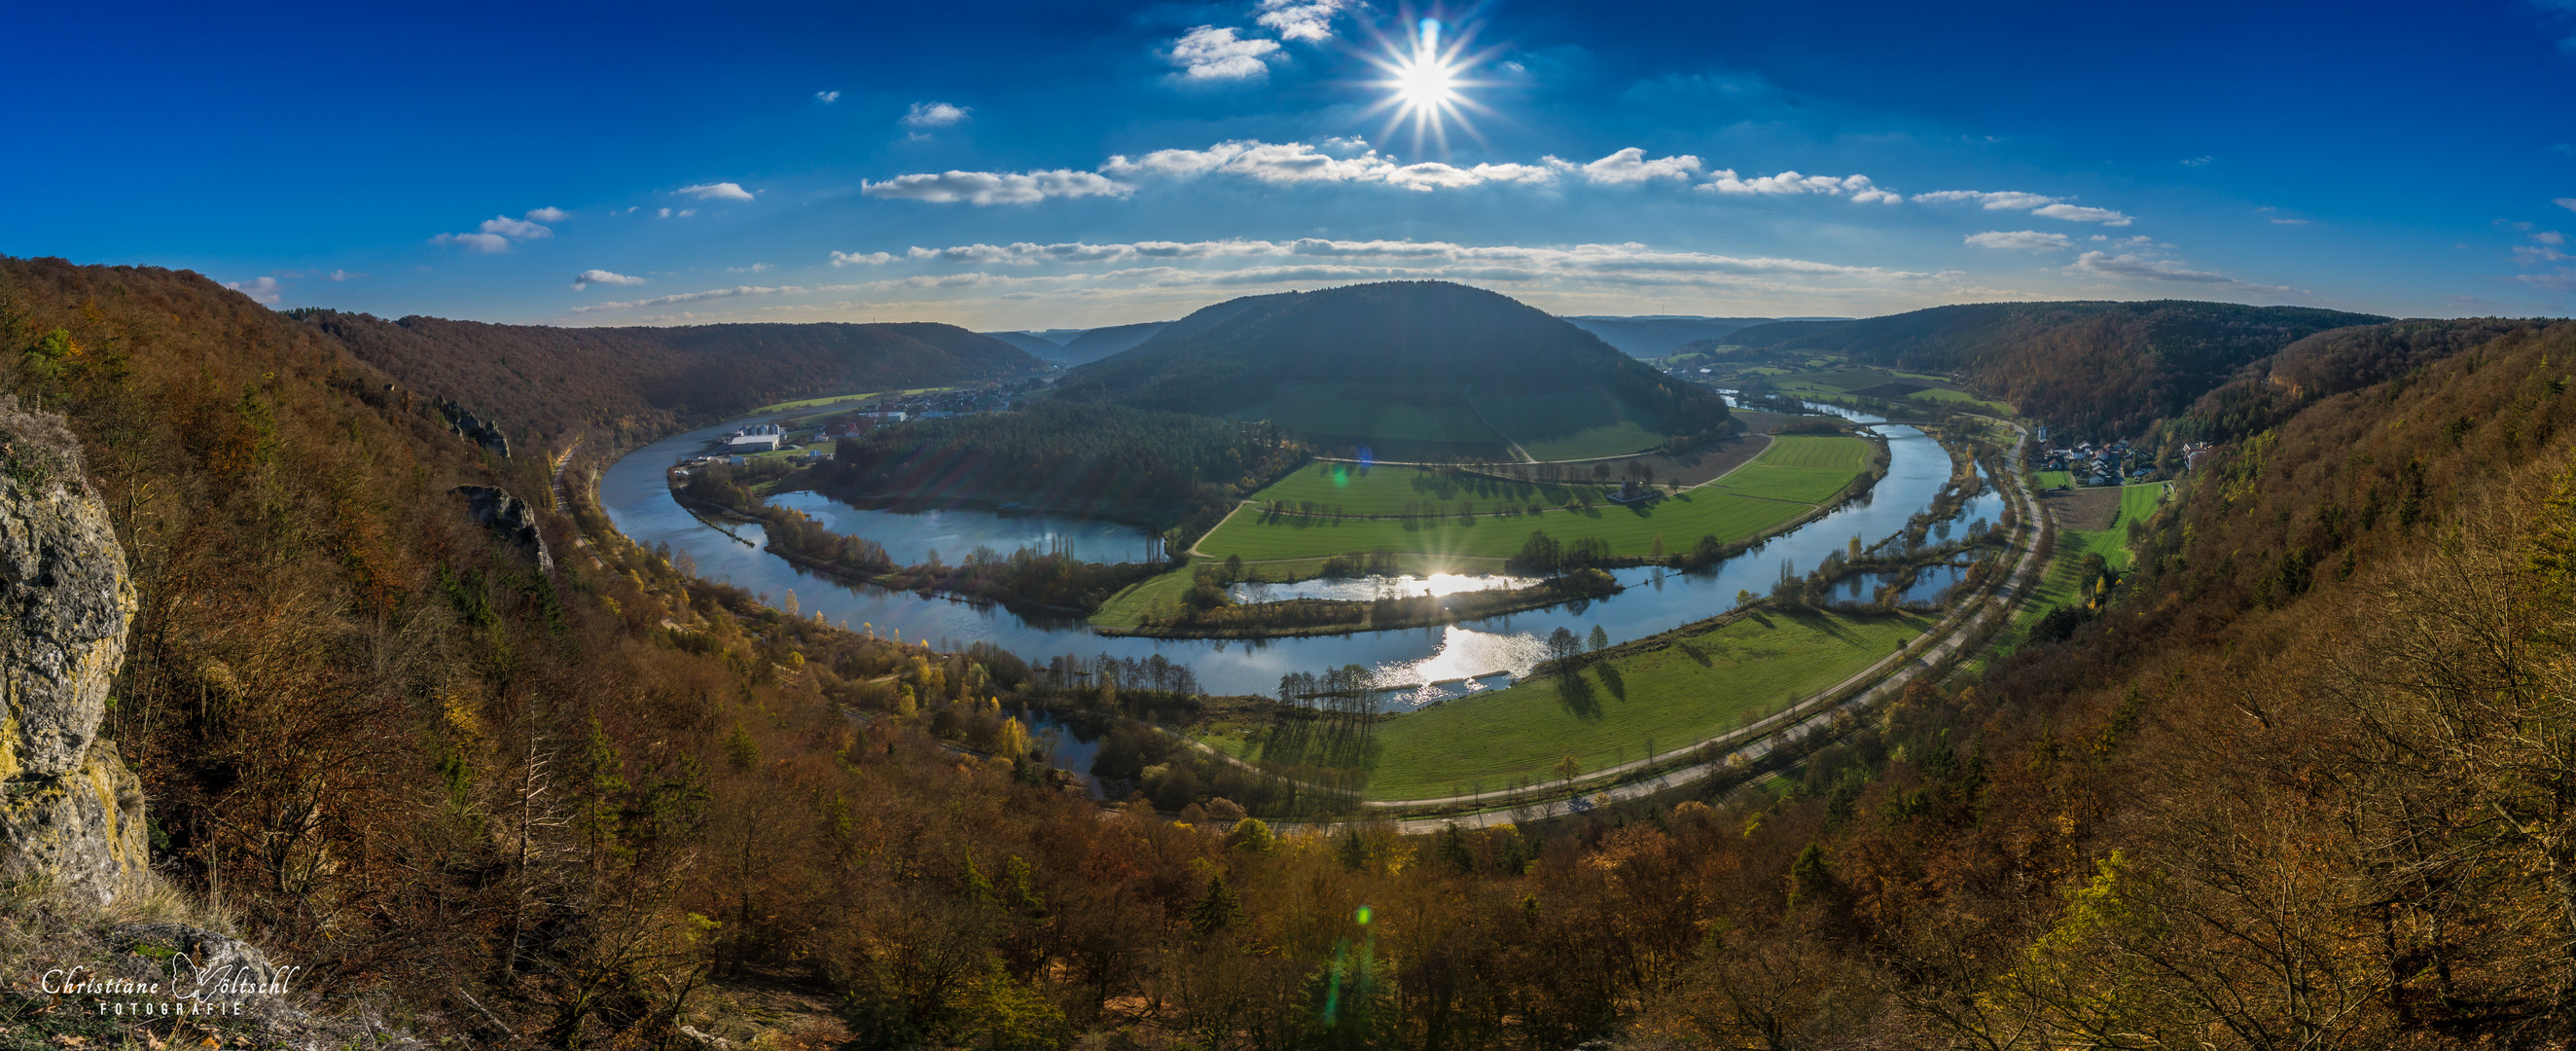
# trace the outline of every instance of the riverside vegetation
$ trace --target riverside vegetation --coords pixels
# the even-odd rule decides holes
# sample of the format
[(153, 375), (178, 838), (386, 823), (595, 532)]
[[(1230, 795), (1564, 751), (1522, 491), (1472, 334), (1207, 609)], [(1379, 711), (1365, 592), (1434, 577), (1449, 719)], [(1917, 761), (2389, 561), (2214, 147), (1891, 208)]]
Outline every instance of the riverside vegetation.
[[(2292, 393), (2246, 383), (2159, 426), (2224, 436), (2137, 538), (2135, 566), (2065, 635), (1905, 693), (1757, 792), (1698, 789), (1531, 826), (1406, 838), (1379, 824), (1289, 834), (1241, 813), (1342, 805), (1198, 752), (1137, 721), (1206, 719), (1219, 705), (1141, 662), (1020, 662), (988, 647), (945, 653), (841, 631), (697, 579), (617, 537), (579, 486), (599, 453), (575, 458), (568, 506), (537, 502), (555, 573), (465, 515), (457, 484), (546, 493), (546, 463), (468, 444), (343, 342), (190, 273), (0, 260), (0, 332), (12, 394), (66, 417), (136, 589), (135, 621), (101, 729), (140, 778), (158, 903), (329, 976), (303, 1002), (459, 1043), (641, 1047), (694, 1039), (894, 1047), (1604, 1047), (2537, 1046), (2569, 1039), (2571, 902), (2557, 873), (2575, 816), (2561, 804), (2575, 726), (2564, 682), (2576, 557), (2574, 325), (2435, 323), (2463, 339), (2366, 341), (2350, 355), (2415, 354), (2403, 370), (2341, 369)], [(12, 887), (0, 928), (12, 974), (80, 955), (129, 958), (94, 905)], [(1107, 809), (1050, 783), (1021, 706), (1094, 721), (1105, 768), (1147, 797)], [(11, 1039), (54, 1046), (179, 1037), (178, 1020), (100, 1021), (17, 996), (0, 1001)], [(824, 1001), (791, 1037), (773, 994), (797, 989)], [(1386, 752), (1409, 714), (1367, 735)]]

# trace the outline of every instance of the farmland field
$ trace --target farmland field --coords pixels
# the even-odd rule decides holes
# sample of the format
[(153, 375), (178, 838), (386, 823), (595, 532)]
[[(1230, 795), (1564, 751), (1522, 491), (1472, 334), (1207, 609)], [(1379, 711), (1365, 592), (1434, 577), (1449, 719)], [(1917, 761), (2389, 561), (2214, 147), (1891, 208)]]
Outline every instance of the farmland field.
[[(1518, 552), (1535, 530), (1559, 540), (1600, 537), (1618, 556), (1645, 556), (1683, 551), (1705, 535), (1726, 542), (1752, 537), (1798, 517), (1836, 494), (1866, 467), (1872, 450), (1862, 439), (1839, 435), (1796, 435), (1777, 438), (1752, 462), (1712, 483), (1639, 508), (1606, 503), (1591, 508), (1566, 510), (1570, 488), (1468, 476), (1452, 479), (1411, 467), (1358, 468), (1348, 464), (1311, 464), (1263, 491), (1199, 542), (1198, 550), (1211, 557), (1238, 555), (1247, 560), (1311, 557), (1381, 550), (1458, 558), (1502, 559)], [(1426, 514), (1437, 506), (1439, 517), (1364, 518), (1356, 516)], [(1455, 503), (1438, 497), (1441, 482), (1454, 485)], [(1265, 506), (1283, 499), (1291, 513), (1270, 513)], [(1525, 510), (1533, 502), (1547, 509), (1534, 514)], [(1321, 513), (1294, 513), (1310, 505)], [(1472, 500), (1476, 515), (1464, 516)]]
[(1557, 540), (1597, 537), (1610, 543), (1614, 555), (1650, 556), (1660, 536), (1668, 552), (1684, 551), (1703, 534), (1727, 541), (1750, 537), (1806, 513), (1810, 508), (1796, 503), (1751, 498), (1703, 487), (1640, 509), (1609, 505), (1582, 510), (1549, 510), (1539, 514), (1481, 515), (1476, 517), (1367, 519), (1263, 514), (1251, 506), (1239, 510), (1200, 542), (1198, 550), (1213, 557), (1232, 555), (1258, 560), (1379, 551), (1500, 560), (1518, 552), (1534, 531), (1544, 531)]
[(1857, 673), (1933, 626), (1929, 617), (1764, 613), (1677, 640), (1666, 648), (1616, 657), (1578, 673), (1570, 684), (1553, 677), (1523, 682), (1506, 689), (1399, 716), (1376, 731), (1377, 760), (1366, 794), (1379, 799), (1420, 798), (1503, 787), (1516, 776), (1544, 783), (1554, 765), (1570, 754), (1585, 771), (1646, 757), (1649, 741), (1657, 750), (1675, 749), (1769, 714)]

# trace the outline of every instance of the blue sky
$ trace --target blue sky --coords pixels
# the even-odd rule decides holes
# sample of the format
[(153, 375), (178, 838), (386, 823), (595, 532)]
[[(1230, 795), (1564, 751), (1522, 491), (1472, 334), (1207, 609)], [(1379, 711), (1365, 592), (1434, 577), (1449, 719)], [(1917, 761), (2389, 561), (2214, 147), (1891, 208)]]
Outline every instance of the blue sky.
[[(192, 268), (273, 304), (559, 324), (665, 324), (736, 320), (944, 320), (979, 328), (1076, 327), (1168, 318), (1231, 295), (1404, 277), (1461, 279), (1565, 314), (1866, 315), (1976, 299), (2201, 298), (2425, 315), (2576, 314), (2576, 0), (2386, 6), (2213, 3), (1894, 5), (1499, 3), (1440, 7), (1330, 0), (1157, 3), (328, 7), (66, 4), (20, 12), (14, 74), (16, 161), (0, 169), (0, 253)], [(1385, 63), (1412, 53), (1424, 17), (1438, 20), (1455, 115), (1397, 124)]]

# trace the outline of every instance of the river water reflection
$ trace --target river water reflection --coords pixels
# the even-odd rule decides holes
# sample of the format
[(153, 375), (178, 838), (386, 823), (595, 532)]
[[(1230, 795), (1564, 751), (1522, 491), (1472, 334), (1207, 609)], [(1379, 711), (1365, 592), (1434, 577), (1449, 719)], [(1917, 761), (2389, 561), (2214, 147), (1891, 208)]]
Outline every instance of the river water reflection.
[[(950, 646), (985, 640), (1038, 662), (1057, 655), (1141, 658), (1156, 653), (1192, 667), (1203, 689), (1213, 693), (1272, 693), (1283, 674), (1356, 664), (1370, 668), (1400, 703), (1423, 704), (1505, 685), (1544, 657), (1544, 638), (1560, 626), (1586, 637), (1597, 624), (1616, 642), (1652, 634), (1732, 608), (1740, 589), (1766, 593), (1785, 563), (1804, 574), (1857, 535), (1866, 545), (1893, 534), (1929, 504), (1949, 474), (1950, 458), (1932, 439), (1910, 426), (1884, 425), (1891, 455), (1889, 471), (1869, 496), (1701, 574), (1640, 567), (1615, 572), (1628, 590), (1606, 598), (1443, 627), (1277, 640), (1161, 640), (1098, 636), (1078, 623), (1031, 621), (1002, 609), (821, 578), (757, 548), (764, 538), (758, 525), (730, 526), (741, 541), (702, 522), (669, 498), (663, 472), (669, 465), (743, 422), (735, 421), (665, 439), (618, 460), (601, 479), (600, 496), (613, 522), (626, 536), (647, 547), (667, 543), (674, 558), (686, 552), (699, 575), (767, 595), (776, 604), (794, 590), (802, 612), (908, 639)], [(857, 508), (802, 493), (781, 501), (828, 519), (836, 529), (884, 542), (900, 559), (914, 545), (955, 562), (978, 544), (1005, 551), (1063, 536), (1085, 557), (1133, 559), (1145, 539), (1137, 529), (1098, 522), (951, 509), (926, 515)], [(2002, 502), (1991, 493), (1972, 501), (1966, 521), (1998, 514)], [(1272, 585), (1275, 595), (1310, 585)], [(1462, 581), (1440, 581), (1439, 586), (1463, 590)]]

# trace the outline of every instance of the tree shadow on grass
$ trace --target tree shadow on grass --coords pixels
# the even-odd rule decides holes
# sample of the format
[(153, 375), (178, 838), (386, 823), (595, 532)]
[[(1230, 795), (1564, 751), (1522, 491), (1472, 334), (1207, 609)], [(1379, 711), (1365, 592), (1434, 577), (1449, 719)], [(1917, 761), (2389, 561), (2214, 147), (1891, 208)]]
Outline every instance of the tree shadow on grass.
[(1837, 618), (1811, 610), (1788, 614), (1790, 618), (1803, 626), (1825, 633), (1837, 640), (1848, 644), (1860, 642), (1860, 635)]
[(1567, 711), (1579, 719), (1596, 722), (1604, 716), (1594, 688), (1577, 673), (1559, 673), (1555, 678), (1560, 701)]
[(1594, 664), (1595, 673), (1616, 699), (1624, 701), (1626, 697), (1624, 678), (1613, 663), (1605, 660)]
[(1677, 642), (1675, 647), (1704, 669), (1712, 666), (1712, 662), (1704, 650), (1688, 642)]

